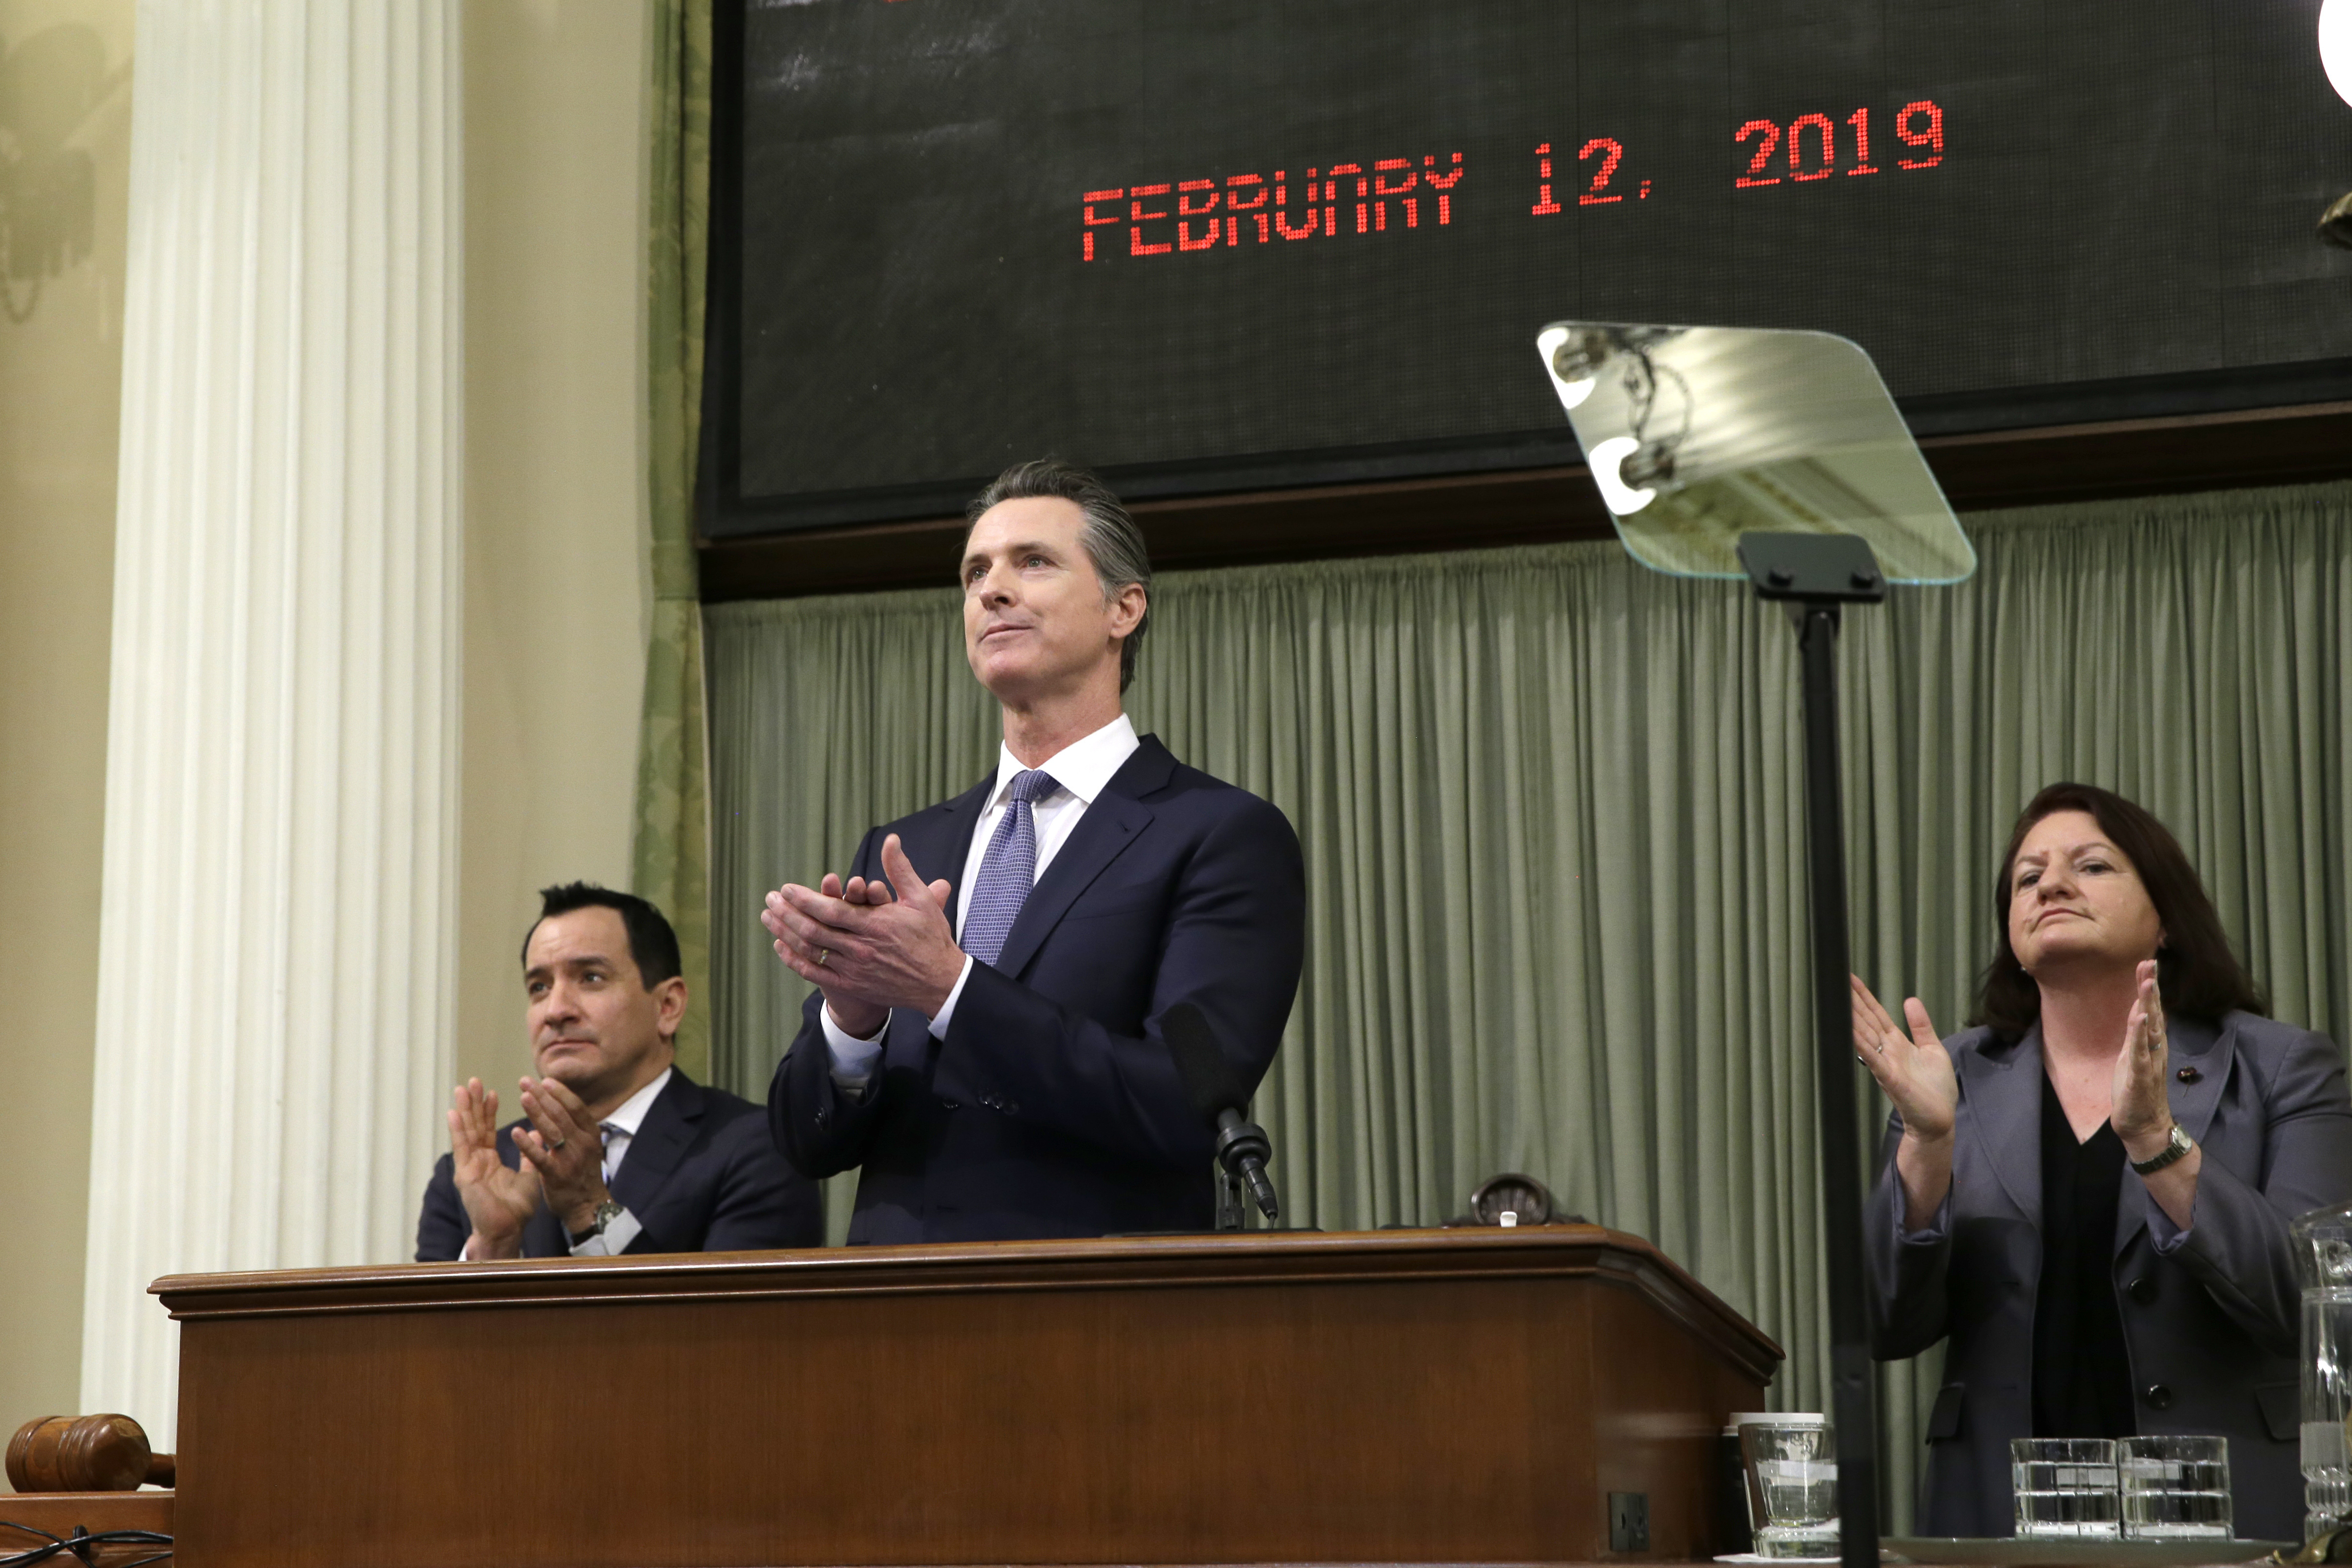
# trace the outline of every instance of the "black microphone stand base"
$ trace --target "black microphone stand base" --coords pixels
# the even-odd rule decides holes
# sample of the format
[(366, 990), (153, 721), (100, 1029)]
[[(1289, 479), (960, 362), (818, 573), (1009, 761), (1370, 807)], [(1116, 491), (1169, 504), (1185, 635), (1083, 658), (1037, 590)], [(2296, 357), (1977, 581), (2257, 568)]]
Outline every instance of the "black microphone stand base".
[(1213, 1173), (1215, 1194), (1215, 1229), (1220, 1232), (1239, 1231), (1245, 1228), (1245, 1213), (1243, 1185), (1240, 1178), (1220, 1167)]

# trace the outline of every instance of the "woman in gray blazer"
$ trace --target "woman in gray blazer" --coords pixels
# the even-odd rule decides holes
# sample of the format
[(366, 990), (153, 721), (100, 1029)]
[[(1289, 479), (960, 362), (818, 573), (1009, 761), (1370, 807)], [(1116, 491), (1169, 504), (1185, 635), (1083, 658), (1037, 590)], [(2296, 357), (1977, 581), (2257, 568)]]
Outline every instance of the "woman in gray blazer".
[(1906, 1034), (1857, 977), (1852, 989), (1855, 1048), (1895, 1105), (1866, 1218), (1876, 1356), (1906, 1358), (1948, 1337), (1944, 1383), (1931, 1414), (1923, 1534), (2001, 1537), (2014, 1531), (2008, 1441), (2016, 1436), (2216, 1434), (2229, 1437), (2238, 1537), (2299, 1541), (2304, 1510), (2298, 1459), (2298, 1289), (2285, 1227), (2295, 1215), (2352, 1197), (2352, 1111), (2341, 1055), (2326, 1037), (2269, 1020), (2184, 852), (2153, 815), (2102, 788), (2062, 783), (2041, 791), (2017, 822), (1996, 883), (1997, 939), (1971, 1028), (1940, 1040), (1918, 999), (1906, 1000)]

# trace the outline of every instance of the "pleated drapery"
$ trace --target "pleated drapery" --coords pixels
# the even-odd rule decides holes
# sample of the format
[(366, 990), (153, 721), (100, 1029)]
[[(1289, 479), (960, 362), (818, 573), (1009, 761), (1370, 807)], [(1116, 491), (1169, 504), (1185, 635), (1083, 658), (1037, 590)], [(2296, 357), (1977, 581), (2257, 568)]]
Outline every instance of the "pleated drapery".
[(453, 7), (332, 0), (150, 0), (138, 7), (132, 95), (103, 858), (94, 1034), (57, 1049), (91, 1049), (91, 1134), (79, 1408), (131, 1415), (163, 1451), (175, 1447), (178, 1328), (147, 1291), (158, 1275), (363, 1264), (404, 1256), (436, 1143), (455, 1048), (464, 578), (464, 77), (461, 20)]
[[(1281, 1053), (1258, 1100), (1286, 1202), (1302, 1222), (1341, 1229), (1446, 1218), (1486, 1175), (1521, 1169), (1549, 1183), (1566, 1208), (1650, 1238), (1789, 1349), (1778, 1407), (1829, 1407), (1816, 1131), (1807, 991), (1801, 729), (1793, 631), (1739, 585), (1656, 577), (1608, 544), (1574, 545), (1170, 574), (1155, 584), (1153, 630), (1127, 706), (1181, 758), (1276, 801), (1301, 834), (1310, 881), (1307, 972)], [(2281, 1016), (2343, 1037), (2350, 1026), (2346, 657), (2352, 584), (2352, 487), (2329, 485), (1973, 516), (1981, 571), (1958, 588), (1898, 590), (1887, 605), (1849, 613), (1840, 651), (1854, 963), (1884, 996), (1919, 994), (1945, 1033), (1958, 1028), (1993, 938), (1993, 863), (2018, 809), (2043, 783), (2077, 777), (2145, 803), (2179, 834)], [(996, 716), (963, 665), (954, 591), (936, 590), (711, 608), (717, 1079), (757, 1097), (794, 1028), (804, 987), (770, 954), (755, 912), (766, 889), (842, 867), (866, 826), (965, 789), (992, 763)], [(1937, 1356), (1882, 1377), (1892, 1519), (1907, 1521)], [(1886, 1106), (1861, 1081), (1869, 1148)], [(828, 1193), (837, 1237), (854, 1181)]]
[(709, 1057), (709, 901), (704, 657), (692, 507), (702, 376), (709, 152), (710, 0), (662, 0), (648, 9), (650, 126), (646, 343), (649, 531), (653, 590), (633, 814), (631, 889), (664, 909), (677, 931), (691, 1002), (676, 1038), (679, 1066), (692, 1077), (708, 1079)]

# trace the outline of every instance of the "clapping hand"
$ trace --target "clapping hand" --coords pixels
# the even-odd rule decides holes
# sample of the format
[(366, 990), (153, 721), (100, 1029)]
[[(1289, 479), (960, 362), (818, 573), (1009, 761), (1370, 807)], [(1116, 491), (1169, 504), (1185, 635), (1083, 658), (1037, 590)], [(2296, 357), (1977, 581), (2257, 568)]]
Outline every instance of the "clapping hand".
[(467, 1256), (475, 1259), (520, 1257), (521, 1230), (541, 1202), (541, 1179), (528, 1161), (519, 1169), (509, 1169), (499, 1158), (496, 1142), (498, 1096), (477, 1078), (454, 1090), (452, 1109), (447, 1112), (456, 1187), (473, 1230)]
[(521, 1104), (532, 1125), (517, 1129), (513, 1139), (526, 1166), (535, 1171), (548, 1205), (571, 1234), (582, 1231), (593, 1224), (596, 1208), (610, 1197), (602, 1173), (603, 1139), (600, 1126), (571, 1087), (551, 1078), (522, 1079), (520, 1085)]
[(1908, 1034), (1898, 1028), (1859, 976), (1850, 976), (1854, 1044), (1858, 1058), (1866, 1065), (1902, 1118), (1904, 1132), (1895, 1155), (1895, 1168), (1905, 1194), (1905, 1226), (1915, 1232), (1929, 1226), (1951, 1186), (1953, 1141), (1958, 1097), (1956, 1073), (1923, 1003), (1915, 996), (1905, 1001)]
[(1952, 1064), (1922, 1002), (1914, 996), (1904, 1003), (1909, 1033), (1898, 1028), (1874, 994), (1857, 975), (1850, 978), (1854, 1050), (1902, 1116), (1906, 1139), (1931, 1142), (1950, 1139), (1958, 1105), (1958, 1085)]
[(2146, 1161), (2161, 1152), (2170, 1138), (2172, 1123), (2167, 1083), (2168, 1052), (2165, 1017), (2158, 981), (2158, 963), (2147, 959), (2137, 966), (2137, 993), (2126, 1022), (2124, 1046), (2116, 1059), (2111, 1090), (2111, 1124), (2134, 1161)]
[(881, 1027), (891, 1007), (906, 1005), (936, 1016), (961, 972), (965, 956), (956, 945), (946, 914), (953, 887), (944, 879), (924, 884), (894, 833), (882, 845), (882, 868), (889, 881), (826, 875), (817, 889), (793, 883), (767, 895), (761, 917), (780, 960), (822, 990), (836, 1024), (851, 1035), (866, 1037)]

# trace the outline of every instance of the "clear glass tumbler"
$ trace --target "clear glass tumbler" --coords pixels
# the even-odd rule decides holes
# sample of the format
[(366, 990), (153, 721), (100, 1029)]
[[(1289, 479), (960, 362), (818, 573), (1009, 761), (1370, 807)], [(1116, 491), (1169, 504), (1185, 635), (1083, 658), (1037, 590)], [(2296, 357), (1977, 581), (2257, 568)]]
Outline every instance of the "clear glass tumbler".
[(2232, 1526), (2231, 1481), (2226, 1438), (2216, 1436), (2158, 1436), (2122, 1438), (2117, 1443), (2123, 1532), (2126, 1538), (2142, 1540), (2228, 1539)]
[(2073, 1438), (2020, 1438), (2011, 1440), (2017, 1536), (2042, 1539), (2115, 1539), (2118, 1534), (2120, 1508), (2116, 1441), (2109, 1439)]
[(1834, 1558), (1839, 1552), (1834, 1433), (1825, 1418), (1816, 1415), (1783, 1415), (1740, 1425), (1739, 1442), (1748, 1485), (1757, 1554), (1770, 1558)]
[(2302, 1289), (2301, 1460), (2306, 1496), (2305, 1541), (2352, 1524), (2352, 1205), (2307, 1213), (2290, 1229)]

